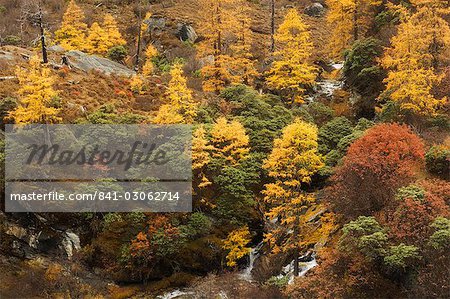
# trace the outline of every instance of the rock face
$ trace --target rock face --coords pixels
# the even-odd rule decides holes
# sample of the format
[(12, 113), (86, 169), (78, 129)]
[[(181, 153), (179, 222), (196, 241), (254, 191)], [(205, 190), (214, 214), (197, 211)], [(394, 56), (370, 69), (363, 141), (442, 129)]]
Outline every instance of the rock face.
[(198, 36), (195, 30), (192, 26), (185, 24), (178, 24), (177, 29), (176, 36), (182, 40), (183, 41), (187, 41), (191, 43), (195, 43), (195, 42), (198, 38)]
[(123, 65), (105, 58), (93, 55), (89, 55), (80, 51), (76, 50), (72, 50), (65, 53), (65, 56), (68, 60), (70, 66), (81, 70), (87, 72), (94, 70), (104, 73), (108, 75), (113, 74), (123, 76), (131, 76), (135, 74), (134, 70), (129, 69)]
[(166, 26), (166, 19), (162, 17), (157, 16), (153, 16), (148, 19), (144, 20), (143, 22), (148, 25), (148, 32), (152, 32), (156, 30), (163, 30)]
[(67, 255), (67, 256), (69, 260), (73, 256), (73, 252), (81, 249), (79, 236), (72, 232), (68, 231), (66, 231), (62, 240), (61, 244)]
[(320, 17), (325, 13), (325, 9), (323, 5), (320, 3), (316, 2), (306, 7), (304, 11), (307, 15), (315, 17)]

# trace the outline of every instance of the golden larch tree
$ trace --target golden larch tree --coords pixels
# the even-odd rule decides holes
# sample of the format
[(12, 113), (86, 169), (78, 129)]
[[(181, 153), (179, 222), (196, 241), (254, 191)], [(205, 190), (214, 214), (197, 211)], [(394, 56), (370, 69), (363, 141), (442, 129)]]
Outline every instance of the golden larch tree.
[(87, 26), (84, 22), (85, 17), (83, 12), (79, 6), (73, 0), (70, 1), (66, 10), (64, 14), (60, 29), (55, 32), (55, 42), (59, 43), (64, 49), (69, 50), (76, 50), (74, 49), (83, 50), (85, 47), (85, 43)]
[(327, 0), (326, 2), (329, 8), (327, 19), (331, 32), (331, 38), (330, 53), (333, 58), (342, 59), (343, 54), (345, 49), (349, 48), (353, 42), (363, 37), (364, 37), (372, 22), (376, 12), (375, 7), (380, 5), (383, 2), (379, 0)]
[(237, 266), (237, 261), (247, 255), (251, 252), (251, 248), (247, 246), (251, 240), (251, 235), (248, 227), (246, 226), (235, 230), (230, 233), (227, 238), (223, 242), (223, 249), (229, 252), (226, 257), (227, 261), (227, 266), (232, 267)]
[(86, 45), (85, 48), (88, 53), (95, 54), (104, 54), (108, 51), (109, 47), (109, 43), (107, 34), (106, 34), (105, 30), (103, 30), (97, 22), (94, 22), (91, 26), (89, 30), (89, 34), (86, 41)]
[(197, 108), (192, 95), (192, 91), (188, 88), (186, 79), (183, 74), (182, 64), (175, 64), (170, 71), (171, 78), (168, 87), (166, 95), (166, 104), (162, 105), (157, 115), (154, 119), (155, 123), (165, 124), (174, 123), (192, 123), (197, 114)]
[[(434, 114), (447, 100), (445, 97), (441, 99), (436, 98), (433, 94), (433, 88), (441, 82), (442, 76), (435, 67), (439, 65), (439, 61), (447, 58), (442, 56), (443, 51), (448, 49), (450, 45), (450, 29), (447, 23), (441, 19), (428, 7), (421, 7), (416, 13), (411, 16), (407, 16), (399, 26), (397, 33), (391, 40), (391, 46), (387, 48), (381, 62), (382, 66), (388, 70), (388, 75), (385, 80), (386, 88), (381, 97), (382, 99), (387, 98), (398, 103), (401, 110), (409, 114)], [(441, 50), (435, 47), (436, 44), (442, 44)], [(438, 30), (433, 24), (439, 24)]]
[(214, 60), (207, 62), (201, 70), (203, 78), (203, 90), (207, 92), (213, 92), (218, 93), (227, 85), (232, 82), (233, 78), (229, 70), (229, 66), (231, 62), (231, 58), (230, 53), (227, 53), (226, 49), (237, 25), (237, 21), (234, 12), (236, 0), (198, 0), (198, 5), (203, 8), (199, 11), (199, 15), (202, 21), (202, 33), (206, 39), (199, 45), (198, 51), (198, 55), (203, 58), (210, 56)]
[[(298, 251), (302, 243), (300, 236), (301, 229), (300, 224), (306, 222), (301, 218), (304, 213), (314, 205), (314, 197), (301, 190), (302, 185), (311, 183), (311, 177), (316, 173), (324, 166), (323, 159), (318, 152), (318, 130), (316, 126), (296, 119), (293, 123), (284, 128), (281, 137), (275, 140), (273, 150), (264, 163), (263, 167), (268, 170), (268, 174), (272, 178), (274, 182), (265, 185), (263, 202), (266, 216), (271, 220), (276, 219), (279, 224), (272, 227), (266, 235), (266, 241), (268, 241), (274, 253), (284, 251), (295, 250), (297, 258), (298, 256)], [(287, 234), (287, 237), (281, 238), (282, 236)]]
[(157, 56), (158, 54), (158, 52), (156, 48), (151, 44), (150, 43), (147, 47), (145, 54), (146, 59), (142, 70), (144, 76), (150, 76), (154, 73), (155, 69), (154, 63), (153, 62), (153, 58)]
[(242, 124), (235, 120), (228, 122), (225, 117), (220, 117), (214, 124), (211, 131), (211, 145), (213, 146), (212, 157), (224, 159), (228, 163), (233, 166), (237, 165), (248, 156), (249, 150), (249, 139)]
[(255, 60), (251, 52), (252, 42), (252, 32), (250, 28), (251, 24), (251, 19), (249, 15), (249, 8), (242, 0), (236, 9), (237, 23), (235, 35), (236, 35), (236, 42), (230, 46), (232, 59), (231, 60), (230, 71), (232, 75), (232, 83), (242, 83), (247, 85), (251, 85), (258, 74), (255, 65)]
[(57, 123), (61, 121), (61, 119), (58, 115), (60, 110), (50, 106), (51, 102), (58, 94), (53, 87), (55, 81), (55, 77), (51, 75), (51, 71), (48, 66), (40, 63), (40, 59), (36, 56), (33, 56), (29, 62), (29, 67), (25, 69), (19, 68), (16, 70), (16, 74), (19, 81), (20, 87), (18, 91), (19, 99), (19, 104), (17, 108), (9, 113), (9, 117), (16, 123), (20, 124), (41, 123)]
[(303, 95), (306, 86), (314, 85), (316, 77), (316, 68), (311, 64), (310, 59), (313, 48), (308, 27), (303, 21), (296, 9), (290, 9), (285, 17), (283, 22), (279, 27), (275, 35), (275, 39), (277, 48), (274, 54), (275, 59), (269, 72), (266, 81), (269, 87), (280, 91), (284, 99), (289, 103), (303, 103)]
[(106, 36), (106, 40), (107, 42), (106, 47), (109, 49), (115, 46), (124, 45), (126, 44), (126, 42), (123, 38), (118, 28), (117, 22), (115, 18), (110, 14), (106, 14), (104, 17), (102, 24), (102, 27), (105, 32)]

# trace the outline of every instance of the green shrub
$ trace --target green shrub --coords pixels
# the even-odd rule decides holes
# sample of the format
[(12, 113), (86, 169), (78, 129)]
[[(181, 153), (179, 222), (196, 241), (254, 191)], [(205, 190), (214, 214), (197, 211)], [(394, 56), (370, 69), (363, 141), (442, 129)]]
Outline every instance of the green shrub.
[(3, 43), (7, 45), (19, 45), (22, 41), (20, 37), (13, 35), (8, 35), (3, 39)]
[(327, 123), (319, 129), (318, 138), (319, 136), (319, 148), (323, 154), (326, 154), (327, 152), (336, 148), (340, 140), (344, 137), (351, 134), (353, 130), (351, 122), (347, 118), (343, 117), (337, 117)]
[(116, 45), (118, 46), (114, 46), (108, 50), (107, 55), (108, 58), (114, 61), (119, 62), (123, 62), (127, 55), (127, 50), (124, 46), (120, 45)]
[(333, 109), (326, 105), (320, 102), (313, 102), (307, 106), (307, 109), (309, 113), (313, 118), (315, 123), (319, 125), (331, 120), (333, 117), (334, 113)]
[(9, 97), (4, 97), (0, 102), (0, 118), (3, 124), (3, 119), (8, 115), (10, 111), (14, 110), (17, 106), (17, 101), (15, 98)]
[(450, 149), (447, 147), (442, 145), (438, 145), (430, 148), (430, 150), (426, 153), (425, 157), (427, 170), (431, 173), (439, 176), (443, 178), (449, 178), (450, 160)]

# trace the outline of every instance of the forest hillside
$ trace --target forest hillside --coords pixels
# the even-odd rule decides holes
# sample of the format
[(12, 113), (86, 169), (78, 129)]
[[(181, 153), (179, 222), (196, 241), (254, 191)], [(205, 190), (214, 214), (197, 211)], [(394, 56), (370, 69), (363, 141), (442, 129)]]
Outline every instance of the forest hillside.
[(0, 298), (450, 298), (450, 119), (449, 112), (450, 82), (450, 2), (446, 0), (137, 0), (0, 0), (0, 158), (3, 184), (5, 180), (6, 124), (192, 125), (192, 212), (164, 213), (141, 212), (17, 213), (5, 210), (6, 192), (2, 187), (0, 221)]

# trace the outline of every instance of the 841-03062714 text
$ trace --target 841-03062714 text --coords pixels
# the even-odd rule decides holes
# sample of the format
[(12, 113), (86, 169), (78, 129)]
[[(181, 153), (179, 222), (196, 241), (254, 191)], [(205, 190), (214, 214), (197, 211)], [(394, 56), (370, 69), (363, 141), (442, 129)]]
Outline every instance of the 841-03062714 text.
[(10, 201), (84, 201), (117, 201), (121, 200), (132, 201), (178, 201), (180, 198), (180, 192), (160, 191), (152, 191), (148, 192), (142, 191), (128, 191), (124, 192), (116, 191), (98, 191), (87, 193), (71, 193), (67, 194), (62, 192), (51, 191), (46, 193), (39, 193), (35, 192), (27, 193), (10, 193)]

